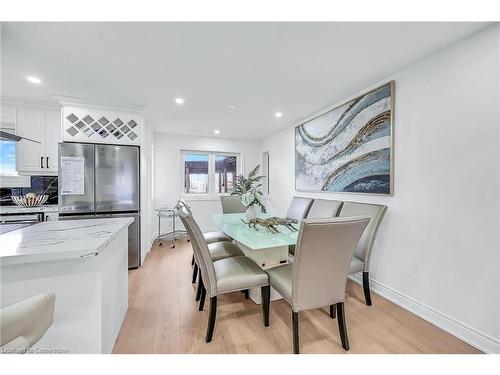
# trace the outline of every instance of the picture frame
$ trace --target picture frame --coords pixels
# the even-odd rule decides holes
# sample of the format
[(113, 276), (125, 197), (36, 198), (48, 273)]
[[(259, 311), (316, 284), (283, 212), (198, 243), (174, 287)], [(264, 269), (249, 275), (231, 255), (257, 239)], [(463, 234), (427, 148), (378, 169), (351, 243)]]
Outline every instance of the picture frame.
[(392, 196), (394, 192), (394, 123), (395, 81), (391, 80), (326, 109), (295, 126), (294, 131), (295, 175), (295, 190), (306, 192), (322, 192), (360, 194), (370, 194)]

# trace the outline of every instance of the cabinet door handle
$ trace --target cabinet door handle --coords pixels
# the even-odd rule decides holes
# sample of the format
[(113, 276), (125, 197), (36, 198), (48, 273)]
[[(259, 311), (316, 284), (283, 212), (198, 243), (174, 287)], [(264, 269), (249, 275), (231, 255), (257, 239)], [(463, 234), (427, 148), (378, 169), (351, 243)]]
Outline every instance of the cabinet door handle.
[(49, 165), (49, 157), (46, 157), (46, 168), (50, 168)]
[(41, 168), (44, 168), (43, 163), (43, 155), (40, 160), (40, 164)]

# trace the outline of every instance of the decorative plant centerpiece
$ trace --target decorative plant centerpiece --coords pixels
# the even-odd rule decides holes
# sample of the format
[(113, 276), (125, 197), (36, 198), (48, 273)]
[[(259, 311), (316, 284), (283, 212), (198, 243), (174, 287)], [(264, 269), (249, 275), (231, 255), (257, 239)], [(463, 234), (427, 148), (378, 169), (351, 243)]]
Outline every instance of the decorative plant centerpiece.
[(266, 176), (258, 175), (260, 165), (258, 165), (248, 174), (248, 178), (242, 175), (237, 176), (234, 190), (231, 195), (240, 197), (241, 203), (247, 208), (246, 215), (248, 219), (253, 219), (257, 217), (257, 213), (255, 207), (258, 206), (265, 213), (265, 207), (262, 202), (263, 193), (261, 189), (262, 185), (261, 180)]

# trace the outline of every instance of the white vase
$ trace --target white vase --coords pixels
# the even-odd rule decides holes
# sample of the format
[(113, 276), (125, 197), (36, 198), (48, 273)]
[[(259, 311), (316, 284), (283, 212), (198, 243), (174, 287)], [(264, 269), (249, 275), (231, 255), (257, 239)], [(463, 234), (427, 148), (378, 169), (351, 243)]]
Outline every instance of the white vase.
[(253, 206), (249, 206), (246, 211), (245, 213), (248, 220), (255, 219), (257, 217), (257, 213), (255, 207)]

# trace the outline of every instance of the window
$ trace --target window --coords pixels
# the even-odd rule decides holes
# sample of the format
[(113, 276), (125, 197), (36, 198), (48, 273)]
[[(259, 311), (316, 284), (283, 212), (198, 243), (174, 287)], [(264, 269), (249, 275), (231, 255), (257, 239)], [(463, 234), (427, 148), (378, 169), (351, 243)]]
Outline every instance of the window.
[(17, 176), (16, 165), (16, 142), (7, 140), (0, 140), (0, 175), (5, 176)]
[(234, 189), (236, 181), (237, 171), (237, 157), (233, 155), (215, 155), (215, 193), (231, 193)]
[[(2, 139), (0, 142), (0, 187), (10, 188), (15, 187), (30, 187), (30, 180), (29, 176), (19, 176), (16, 169), (16, 142)], [(0, 129), (5, 132), (15, 134), (15, 124), (11, 127), (5, 127), (5, 121)]]
[(233, 190), (236, 182), (236, 178), (240, 171), (240, 154), (217, 152), (182, 151), (183, 183), (183, 193), (208, 197), (213, 195), (230, 194)]
[(184, 154), (184, 193), (189, 194), (203, 194), (209, 192), (209, 178), (208, 174), (209, 168), (209, 155), (195, 154)]

